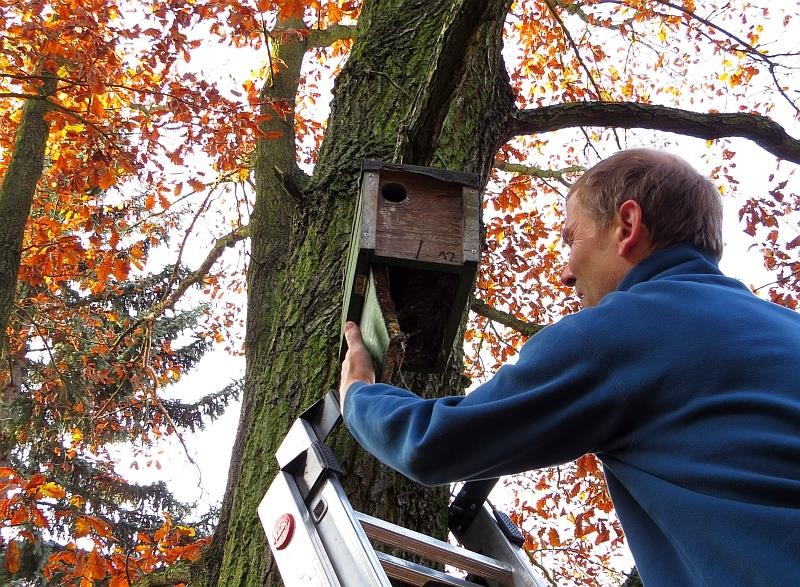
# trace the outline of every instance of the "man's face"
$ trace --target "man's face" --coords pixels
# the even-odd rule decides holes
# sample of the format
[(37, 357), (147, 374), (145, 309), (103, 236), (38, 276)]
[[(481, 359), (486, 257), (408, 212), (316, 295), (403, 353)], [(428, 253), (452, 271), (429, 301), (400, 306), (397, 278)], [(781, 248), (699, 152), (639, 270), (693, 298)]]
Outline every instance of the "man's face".
[(561, 282), (568, 286), (574, 287), (583, 307), (596, 306), (605, 295), (615, 290), (628, 270), (619, 256), (617, 247), (614, 241), (614, 226), (600, 230), (581, 204), (577, 194), (568, 198), (566, 218), (562, 235), (564, 243), (570, 247), (569, 260), (561, 275)]

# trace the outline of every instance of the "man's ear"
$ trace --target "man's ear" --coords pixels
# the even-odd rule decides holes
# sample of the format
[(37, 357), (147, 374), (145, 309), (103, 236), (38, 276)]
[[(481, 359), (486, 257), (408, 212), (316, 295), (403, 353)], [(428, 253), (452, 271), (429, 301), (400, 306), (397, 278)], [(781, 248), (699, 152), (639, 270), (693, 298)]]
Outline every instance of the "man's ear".
[(640, 205), (635, 200), (627, 200), (620, 205), (617, 212), (616, 241), (619, 256), (627, 259), (640, 256), (649, 249), (649, 232), (643, 221), (643, 214)]

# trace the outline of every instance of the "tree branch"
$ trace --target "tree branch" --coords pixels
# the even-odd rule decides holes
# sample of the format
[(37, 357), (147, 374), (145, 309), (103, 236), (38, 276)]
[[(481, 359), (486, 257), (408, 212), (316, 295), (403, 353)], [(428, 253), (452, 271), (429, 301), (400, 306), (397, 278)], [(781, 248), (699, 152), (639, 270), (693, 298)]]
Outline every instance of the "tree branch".
[[(717, 24), (706, 18), (702, 17), (693, 11), (667, 0), (656, 0), (657, 3), (681, 13), (688, 19), (694, 20), (719, 33), (731, 40), (731, 52), (741, 51), (762, 62), (766, 65), (774, 82), (778, 92), (796, 112), (800, 114), (800, 109), (795, 102), (788, 95), (776, 77), (775, 69), (777, 65), (773, 60), (775, 56), (771, 56)], [(602, 0), (602, 3), (612, 3), (638, 10), (638, 8), (624, 0)], [(666, 19), (668, 16), (654, 11), (654, 13)], [(710, 41), (714, 42), (711, 36), (706, 36)]]
[(495, 160), (494, 167), (499, 170), (534, 177), (541, 179), (554, 179), (566, 186), (569, 187), (569, 183), (564, 177), (564, 175), (578, 173), (586, 170), (583, 166), (570, 166), (560, 169), (553, 170), (519, 164), (510, 163), (505, 161)]
[[(597, 98), (602, 101), (609, 94), (602, 89), (589, 68), (581, 54), (579, 46), (574, 40), (569, 30), (563, 20), (559, 15), (553, 0), (544, 0), (552, 15), (559, 25), (563, 34), (573, 51), (575, 57), (586, 74), (590, 85), (594, 88)], [(613, 132), (616, 143), (619, 149), (623, 149), (615, 128)]]
[(133, 583), (133, 587), (172, 587), (178, 584), (190, 584), (197, 578), (193, 576), (191, 567), (192, 565), (186, 561), (180, 561), (168, 567), (156, 570)]
[(529, 337), (534, 335), (542, 329), (544, 325), (528, 323), (504, 312), (490, 306), (481, 300), (473, 299), (470, 307), (472, 311), (493, 321), (501, 324)]
[(339, 40), (354, 39), (356, 35), (356, 27), (351, 25), (334, 25), (325, 29), (315, 29), (310, 31), (308, 35), (308, 44), (309, 48), (317, 48), (328, 47), (335, 41)]
[(154, 306), (142, 320), (142, 322), (154, 319), (165, 311), (171, 308), (190, 287), (200, 282), (207, 274), (226, 248), (230, 247), (249, 236), (249, 226), (245, 225), (238, 228), (218, 239), (199, 268), (191, 272), (187, 277), (180, 281), (173, 291), (163, 300)]
[(25, 100), (48, 100), (44, 96), (37, 94), (29, 94), (14, 92), (0, 92), (0, 98), (10, 98)]
[[(298, 90), (303, 59), (306, 53), (310, 37), (306, 32), (303, 22), (296, 19), (279, 21), (269, 34), (268, 41), (268, 55), (270, 72), (260, 93), (261, 106), (259, 111), (268, 117), (259, 125), (264, 136), (258, 139), (254, 167), (255, 176), (261, 179), (255, 183), (270, 183), (267, 178), (272, 175), (274, 167), (278, 167), (285, 175), (290, 177), (299, 185), (307, 181), (307, 176), (298, 166), (296, 160), (296, 138), (294, 124), (296, 108), (295, 100)], [(280, 189), (286, 189), (281, 181)]]
[(167, 310), (173, 307), (184, 293), (192, 286), (200, 282), (207, 274), (213, 265), (219, 258), (227, 247), (233, 246), (237, 242), (250, 236), (249, 226), (245, 225), (238, 228), (218, 239), (199, 268), (193, 271), (182, 280), (178, 284), (162, 301), (156, 304), (144, 315), (129, 326), (118, 335), (110, 350), (112, 351), (132, 332), (142, 324), (154, 320)]
[(35, 193), (44, 168), (44, 160), (50, 127), (47, 115), (53, 105), (45, 97), (54, 91), (56, 80), (51, 77), (45, 79), (37, 98), (25, 100), (15, 135), (13, 148), (9, 156), (4, 175), (0, 179), (0, 217), (2, 221), (0, 232), (0, 362), (5, 359), (7, 344), (5, 333), (14, 299), (21, 257), (20, 251), (24, 240), (24, 229), (30, 213)]
[(553, 17), (560, 27), (565, 38), (572, 49), (574, 54), (580, 65), (586, 74), (589, 82), (594, 89), (598, 98), (601, 99), (605, 93), (599, 86), (592, 73), (582, 56), (579, 47), (572, 37), (563, 20), (558, 13), (555, 3), (551, 0), (544, 1)]
[(394, 158), (396, 162), (429, 166), (433, 159), (433, 154), (448, 111), (447, 107), (466, 70), (466, 61), (467, 49), (476, 30), (487, 20), (494, 7), (492, 2), (485, 0), (465, 0), (457, 10), (452, 9), (451, 21), (441, 33), (435, 55), (432, 56), (432, 68), (427, 75), (427, 79), (420, 85), (415, 104), (399, 132)]
[(629, 27), (635, 21), (635, 17), (631, 17), (616, 24), (609, 23), (600, 25), (583, 10), (584, 5), (570, 0), (555, 0), (555, 4), (571, 15), (576, 16), (582, 20), (585, 24), (601, 26), (608, 29), (615, 30), (619, 30), (621, 26)]
[(800, 140), (791, 137), (782, 126), (770, 119), (759, 114), (741, 113), (701, 113), (657, 105), (628, 102), (579, 102), (561, 104), (534, 109), (518, 110), (512, 118), (505, 137), (509, 140), (521, 134), (536, 134), (574, 127), (587, 126), (650, 129), (681, 134), (709, 140), (727, 137), (737, 137), (749, 139), (777, 157), (800, 165)]

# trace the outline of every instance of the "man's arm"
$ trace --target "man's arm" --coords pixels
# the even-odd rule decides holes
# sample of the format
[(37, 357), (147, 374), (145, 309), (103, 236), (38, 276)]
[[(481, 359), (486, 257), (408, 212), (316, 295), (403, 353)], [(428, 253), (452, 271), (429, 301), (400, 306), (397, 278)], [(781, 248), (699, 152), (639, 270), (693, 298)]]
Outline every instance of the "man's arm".
[(345, 395), (352, 384), (356, 382), (363, 382), (368, 384), (375, 383), (375, 373), (372, 359), (363, 341), (360, 329), (354, 322), (346, 322), (344, 332), (348, 348), (342, 366), (339, 393), (341, 410), (344, 412)]
[(629, 412), (615, 377), (605, 359), (587, 346), (585, 337), (565, 323), (545, 328), (525, 345), (516, 365), (503, 367), (492, 379), (468, 395), (424, 399), (408, 391), (390, 385), (370, 383), (374, 377), (367, 353), (351, 326), (346, 329), (354, 342), (343, 367), (342, 387), (347, 399), (342, 396), (342, 410), (345, 423), (360, 444), (384, 463), (421, 483), (433, 485), (462, 480), (489, 478), (569, 461), (588, 452), (601, 451), (626, 422)]

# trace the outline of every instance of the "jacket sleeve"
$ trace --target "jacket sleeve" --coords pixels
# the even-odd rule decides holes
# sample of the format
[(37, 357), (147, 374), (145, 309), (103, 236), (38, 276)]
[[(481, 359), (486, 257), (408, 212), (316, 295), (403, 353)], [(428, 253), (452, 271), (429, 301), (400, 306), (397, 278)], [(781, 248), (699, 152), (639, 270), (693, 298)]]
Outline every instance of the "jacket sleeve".
[(467, 395), (423, 399), (408, 391), (385, 384), (354, 383), (346, 395), (343, 420), (361, 445), (384, 463), (418, 482), (429, 485), (496, 477), (566, 462), (589, 452), (600, 452), (624, 424), (627, 410), (623, 392), (607, 363), (569, 316), (557, 324), (544, 329), (524, 345), (516, 364), (502, 367), (493, 378)]

